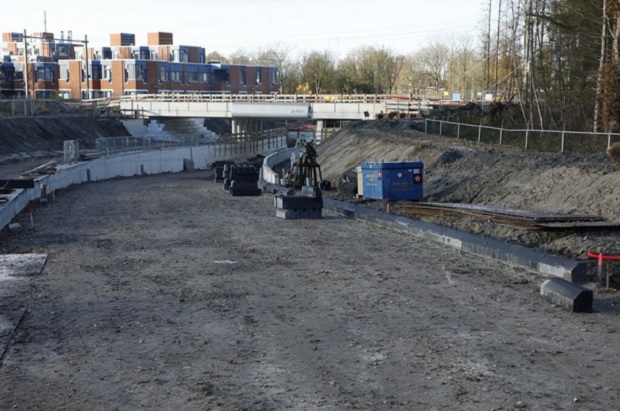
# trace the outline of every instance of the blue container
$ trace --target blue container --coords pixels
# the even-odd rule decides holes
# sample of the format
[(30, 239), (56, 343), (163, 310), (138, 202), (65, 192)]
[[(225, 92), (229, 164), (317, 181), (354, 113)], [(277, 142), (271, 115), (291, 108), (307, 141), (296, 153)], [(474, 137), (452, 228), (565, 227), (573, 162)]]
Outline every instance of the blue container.
[(383, 162), (381, 163), (362, 163), (361, 166), (363, 177), (363, 197), (370, 199), (393, 200), (422, 200), (423, 196), (423, 162)]

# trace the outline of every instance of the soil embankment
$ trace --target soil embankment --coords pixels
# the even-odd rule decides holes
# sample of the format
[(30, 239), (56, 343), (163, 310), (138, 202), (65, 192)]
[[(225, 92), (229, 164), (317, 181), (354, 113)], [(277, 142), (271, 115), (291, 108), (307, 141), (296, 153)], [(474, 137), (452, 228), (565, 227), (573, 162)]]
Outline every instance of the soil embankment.
[(61, 115), (26, 117), (0, 117), (0, 165), (19, 160), (53, 157), (62, 154), (64, 140), (78, 140), (82, 149), (94, 149), (96, 138), (105, 137), (116, 137), (129, 135), (124, 126), (117, 120), (105, 118), (100, 119), (87, 115), (65, 114)]
[[(620, 221), (620, 191), (616, 183), (620, 178), (620, 167), (603, 153), (592, 155), (579, 155), (567, 153), (541, 153), (504, 146), (492, 146), (451, 138), (443, 138), (415, 131), (411, 121), (390, 120), (360, 122), (341, 131), (318, 147), (319, 159), (324, 177), (332, 181), (332, 186), (337, 186), (341, 175), (364, 161), (398, 161), (419, 159), (425, 163), (425, 201), (471, 204), (546, 212), (600, 216), (612, 221)], [(613, 231), (564, 231), (558, 232), (518, 229), (471, 218), (438, 217), (427, 220), (444, 225), (529, 246), (573, 258), (586, 259), (588, 250), (599, 250), (607, 254), (620, 254), (620, 235)]]

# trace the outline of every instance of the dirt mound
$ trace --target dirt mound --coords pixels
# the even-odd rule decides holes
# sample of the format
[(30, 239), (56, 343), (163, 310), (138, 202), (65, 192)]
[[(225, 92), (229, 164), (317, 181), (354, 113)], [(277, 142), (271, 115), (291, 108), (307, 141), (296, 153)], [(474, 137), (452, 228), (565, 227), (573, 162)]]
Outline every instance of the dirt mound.
[[(579, 155), (567, 153), (542, 153), (501, 146), (478, 144), (456, 139), (439, 137), (416, 131), (414, 122), (405, 120), (359, 122), (341, 131), (320, 145), (317, 151), (324, 177), (334, 182), (341, 174), (365, 161), (400, 161), (418, 158), (425, 163), (425, 201), (476, 204), (517, 209), (598, 216), (614, 221), (620, 221), (620, 191), (616, 183), (620, 178), (620, 167), (604, 153), (593, 155)], [(511, 228), (479, 220), (452, 218), (436, 218), (428, 220), (444, 225), (537, 248), (574, 258), (587, 259), (587, 250), (599, 250), (605, 253), (620, 254), (620, 234), (613, 231), (571, 232), (546, 232)]]

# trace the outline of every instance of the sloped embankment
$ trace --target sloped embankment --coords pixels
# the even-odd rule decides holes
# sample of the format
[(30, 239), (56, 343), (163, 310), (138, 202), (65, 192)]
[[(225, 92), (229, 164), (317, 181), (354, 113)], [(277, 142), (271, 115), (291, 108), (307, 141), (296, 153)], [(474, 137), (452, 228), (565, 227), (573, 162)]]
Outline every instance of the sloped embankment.
[(63, 141), (68, 140), (79, 140), (82, 148), (89, 149), (94, 148), (96, 139), (102, 137), (128, 136), (129, 134), (121, 122), (111, 119), (97, 119), (91, 116), (75, 115), (65, 115), (63, 116), (45, 116), (0, 118), (0, 163), (13, 159), (34, 156), (56, 155), (63, 150)]
[[(428, 135), (415, 131), (410, 122), (401, 120), (359, 122), (343, 130), (318, 147), (319, 159), (324, 177), (335, 183), (343, 173), (365, 161), (400, 161), (419, 157), (425, 164), (425, 201), (462, 203), (547, 212), (583, 214), (603, 217), (612, 221), (620, 221), (620, 167), (603, 153), (594, 155), (578, 155), (566, 153), (540, 153), (513, 148), (473, 143), (467, 141)], [(620, 254), (620, 234), (612, 231), (582, 232), (545, 232), (511, 228), (473, 219), (435, 218), (430, 221), (472, 232), (534, 247), (575, 258), (587, 258), (586, 252), (591, 249)], [(441, 153), (460, 153), (448, 161)]]

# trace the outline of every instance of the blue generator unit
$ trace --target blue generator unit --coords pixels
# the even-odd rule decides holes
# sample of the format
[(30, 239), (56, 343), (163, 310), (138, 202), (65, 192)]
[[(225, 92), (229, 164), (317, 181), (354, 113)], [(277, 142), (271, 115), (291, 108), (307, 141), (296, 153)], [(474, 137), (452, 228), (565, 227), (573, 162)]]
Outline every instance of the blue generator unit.
[(363, 196), (368, 199), (391, 200), (423, 200), (423, 162), (415, 161), (417, 162), (386, 162), (362, 163), (361, 167), (363, 182)]

